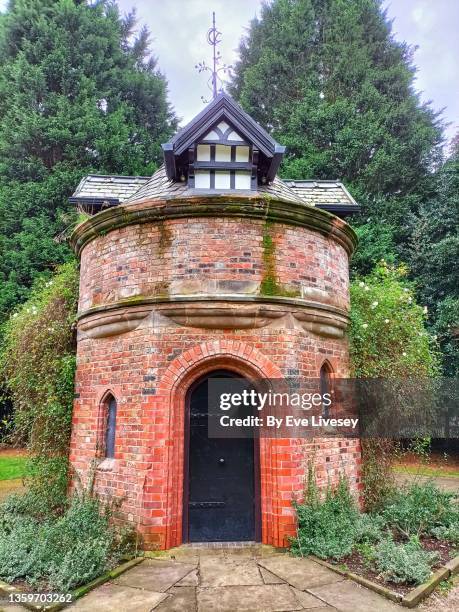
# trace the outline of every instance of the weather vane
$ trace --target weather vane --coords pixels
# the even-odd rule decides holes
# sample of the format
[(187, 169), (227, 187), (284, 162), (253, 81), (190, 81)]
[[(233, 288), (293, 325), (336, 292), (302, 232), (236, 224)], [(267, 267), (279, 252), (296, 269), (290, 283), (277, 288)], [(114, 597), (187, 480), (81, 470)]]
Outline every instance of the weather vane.
[[(208, 86), (212, 93), (212, 98), (215, 99), (218, 94), (223, 90), (223, 81), (219, 75), (223, 72), (226, 74), (231, 68), (231, 66), (224, 64), (220, 65), (221, 59), (222, 57), (220, 51), (217, 50), (217, 46), (221, 41), (222, 33), (216, 28), (215, 13), (214, 11), (212, 14), (212, 26), (207, 33), (207, 43), (213, 47), (213, 63), (212, 68), (206, 64), (204, 60), (195, 66), (199, 73), (206, 72), (210, 72), (210, 76), (208, 80)], [(204, 103), (210, 102), (203, 97), (205, 96), (200, 96)]]

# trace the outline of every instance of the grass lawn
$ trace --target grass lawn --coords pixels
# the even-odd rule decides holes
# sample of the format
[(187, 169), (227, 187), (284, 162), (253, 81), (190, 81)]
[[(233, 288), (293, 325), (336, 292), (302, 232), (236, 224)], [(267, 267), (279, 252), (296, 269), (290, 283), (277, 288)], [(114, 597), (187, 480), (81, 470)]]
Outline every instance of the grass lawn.
[(438, 466), (408, 465), (400, 465), (393, 468), (396, 473), (403, 474), (407, 474), (424, 476), (441, 477), (450, 477), (455, 478), (459, 477), (459, 470), (449, 469), (442, 468)]
[(23, 477), (25, 473), (25, 466), (27, 458), (23, 455), (19, 455), (3, 454), (0, 451), (0, 481), (19, 479)]

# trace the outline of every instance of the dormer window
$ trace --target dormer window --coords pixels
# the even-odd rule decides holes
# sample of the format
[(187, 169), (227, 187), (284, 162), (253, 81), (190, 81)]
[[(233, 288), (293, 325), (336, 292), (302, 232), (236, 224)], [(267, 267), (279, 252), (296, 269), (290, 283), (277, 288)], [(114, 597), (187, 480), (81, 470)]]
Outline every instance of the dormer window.
[(188, 183), (191, 188), (207, 190), (249, 190), (256, 187), (256, 162), (257, 150), (247, 142), (225, 121), (220, 121), (189, 151), (190, 159), (190, 165), (188, 173)]
[(259, 185), (265, 185), (273, 181), (282, 159), (285, 147), (281, 146), (225, 93), (221, 93), (186, 126), (175, 135), (169, 142), (162, 145), (167, 176), (170, 180), (189, 184), (189, 188), (201, 193), (206, 192), (244, 191), (257, 190)]

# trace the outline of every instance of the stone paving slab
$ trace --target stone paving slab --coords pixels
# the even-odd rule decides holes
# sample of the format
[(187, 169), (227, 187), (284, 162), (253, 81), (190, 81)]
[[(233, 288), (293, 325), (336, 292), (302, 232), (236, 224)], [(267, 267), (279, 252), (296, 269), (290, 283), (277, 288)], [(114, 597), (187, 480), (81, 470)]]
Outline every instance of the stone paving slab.
[(155, 608), (155, 612), (196, 612), (197, 608), (196, 593), (196, 589), (193, 587), (172, 587), (167, 593), (167, 598)]
[(182, 587), (193, 586), (198, 586), (198, 570), (194, 569), (176, 584), (176, 586)]
[(317, 609), (323, 610), (326, 609), (330, 612), (334, 609), (327, 605), (321, 600), (309, 593), (304, 591), (301, 591), (292, 587), (292, 589), (297, 599), (300, 604), (305, 609), (314, 609), (313, 612), (316, 612)]
[(256, 562), (253, 558), (236, 557), (228, 556), (216, 559), (211, 557), (205, 557), (200, 560), (200, 566), (199, 570), (200, 578), (200, 585), (203, 587), (212, 587), (242, 585), (264, 585), (258, 566)]
[(149, 612), (168, 596), (164, 593), (156, 592), (138, 589), (112, 583), (107, 583), (94, 590), (87, 595), (70, 606), (69, 609), (76, 612)]
[(212, 588), (197, 588), (198, 612), (290, 612), (302, 609), (291, 588), (285, 584), (280, 585), (246, 586), (228, 586)]
[(264, 584), (281, 584), (286, 582), (280, 578), (263, 567), (259, 567)]
[(166, 591), (186, 576), (196, 568), (195, 564), (178, 563), (171, 560), (145, 560), (137, 566), (121, 575), (115, 580), (116, 584), (149, 590), (149, 591), (162, 592)]
[(281, 578), (297, 589), (302, 590), (310, 589), (312, 587), (330, 584), (343, 581), (343, 577), (336, 573), (308, 559), (300, 558), (295, 558), (285, 554), (283, 555), (278, 555), (258, 561), (259, 565)]
[(267, 547), (254, 547), (252, 551), (245, 549), (235, 551), (206, 549), (178, 551), (171, 556), (162, 555), (154, 559), (149, 559), (121, 575), (115, 580), (96, 589), (71, 606), (70, 611), (87, 612), (203, 612), (291, 612), (299, 610), (309, 610), (313, 612), (400, 612), (400, 606), (344, 578), (338, 574), (309, 559), (296, 558), (271, 548), (271, 556)]
[(347, 580), (338, 583), (319, 586), (308, 589), (313, 595), (316, 595), (328, 604), (334, 607), (341, 612), (399, 612), (403, 609), (398, 605), (371, 591), (355, 583)]

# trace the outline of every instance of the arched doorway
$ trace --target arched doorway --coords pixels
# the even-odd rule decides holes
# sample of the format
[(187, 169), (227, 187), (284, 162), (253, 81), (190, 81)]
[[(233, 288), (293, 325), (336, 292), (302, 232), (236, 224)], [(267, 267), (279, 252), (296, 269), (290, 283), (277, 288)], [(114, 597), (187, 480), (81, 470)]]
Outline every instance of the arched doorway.
[(257, 438), (213, 438), (208, 435), (208, 387), (210, 378), (228, 379), (228, 391), (231, 386), (231, 381), (242, 377), (228, 370), (216, 370), (201, 377), (192, 384), (187, 393), (186, 400), (184, 484), (183, 533), (183, 542), (226, 541), (261, 541), (260, 508), (259, 446)]

